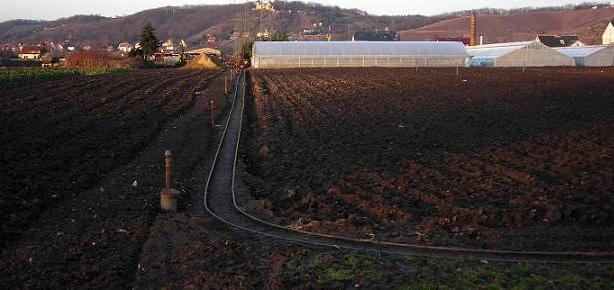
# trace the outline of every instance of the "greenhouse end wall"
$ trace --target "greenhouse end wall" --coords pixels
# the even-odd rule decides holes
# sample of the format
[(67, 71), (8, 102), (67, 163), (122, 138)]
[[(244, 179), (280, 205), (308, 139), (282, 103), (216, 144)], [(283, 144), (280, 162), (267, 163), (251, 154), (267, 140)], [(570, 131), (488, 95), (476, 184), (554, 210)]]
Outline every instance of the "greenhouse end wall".
[(610, 67), (614, 66), (614, 46), (587, 46), (583, 47), (579, 47), (561, 48), (557, 50), (560, 52), (573, 58), (579, 67)]
[(614, 47), (605, 49), (593, 55), (586, 57), (582, 59), (582, 65), (589, 67), (610, 67), (614, 66)]
[(496, 67), (554, 67), (575, 66), (575, 61), (569, 57), (550, 49), (531, 49), (527, 50), (518, 50), (510, 54), (504, 56), (496, 60)]
[(531, 42), (501, 43), (472, 47), (468, 48), (468, 53), (470, 57), (469, 64), (470, 67), (554, 67), (575, 66), (574, 59), (563, 54), (538, 42), (533, 41)]
[(252, 54), (252, 66), (257, 69), (294, 68), (365, 67), (465, 67), (468, 55), (462, 43), (458, 42), (332, 42), (319, 42), (255, 42)]

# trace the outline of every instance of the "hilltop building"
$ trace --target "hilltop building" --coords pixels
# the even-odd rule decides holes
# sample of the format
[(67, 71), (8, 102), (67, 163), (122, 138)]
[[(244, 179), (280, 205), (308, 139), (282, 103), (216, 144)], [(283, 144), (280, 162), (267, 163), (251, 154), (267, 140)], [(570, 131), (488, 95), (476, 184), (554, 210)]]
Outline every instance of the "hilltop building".
[(270, 1), (263, 1), (257, 0), (255, 4), (256, 4), (256, 10), (262, 11), (266, 11), (273, 12), (275, 11), (273, 2), (269, 0)]
[(608, 25), (602, 37), (602, 43), (603, 45), (607, 45), (614, 44), (614, 20), (612, 20)]
[(584, 43), (582, 43), (577, 35), (565, 35), (561, 36), (553, 35), (538, 35), (535, 40), (549, 47), (555, 48), (562, 47), (573, 47), (584, 46)]

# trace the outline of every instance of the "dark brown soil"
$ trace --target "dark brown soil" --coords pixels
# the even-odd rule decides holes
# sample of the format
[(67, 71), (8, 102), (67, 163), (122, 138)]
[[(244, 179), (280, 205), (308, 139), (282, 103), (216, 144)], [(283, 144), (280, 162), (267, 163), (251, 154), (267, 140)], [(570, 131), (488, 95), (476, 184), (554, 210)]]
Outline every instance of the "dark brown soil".
[(206, 158), (213, 130), (210, 121), (211, 99), (213, 103), (214, 119), (219, 117), (226, 104), (223, 80), (217, 72), (181, 70), (147, 70), (127, 73), (48, 81), (22, 88), (7, 89), (0, 93), (2, 129), (0, 146), (3, 168), (1, 187), (2, 226), (1, 230), (3, 247), (0, 257), (0, 280), (5, 288), (21, 287), (30, 288), (127, 288), (133, 283), (143, 243), (158, 212), (159, 192), (162, 186), (163, 151), (170, 148), (174, 155), (175, 188), (183, 192), (190, 191), (189, 180), (181, 179)]
[(518, 70), (461, 70), (459, 77), (455, 70), (409, 69), (317, 69), (252, 71), (253, 99), (250, 103), (248, 124), (249, 132), (245, 135), (243, 151), (254, 176), (250, 181), (254, 194), (250, 208), (271, 220), (306, 230), (398, 242), (437, 245), (520, 250), (614, 250), (614, 97), (614, 75), (612, 69), (536, 69), (525, 72)]
[[(2, 249), (0, 253), (0, 284), (4, 288), (150, 289), (154, 288), (269, 289), (371, 289), (394, 288), (420, 289), (449, 288), (457, 289), (502, 288), (611, 289), (614, 278), (612, 267), (607, 265), (549, 265), (506, 263), (491, 263), (487, 261), (449, 261), (341, 251), (286, 243), (232, 230), (211, 217), (203, 216), (201, 200), (214, 142), (220, 135), (221, 113), (225, 111), (227, 100), (223, 93), (223, 79), (210, 72), (150, 70), (123, 74), (61, 79), (25, 85), (9, 85), (0, 90), (0, 119), (3, 123), (1, 149), (14, 154), (1, 156), (11, 167), (1, 179)], [(158, 212), (158, 194), (162, 181), (162, 152), (170, 148), (174, 154), (174, 187), (182, 192), (181, 214), (163, 214)], [(29, 181), (9, 182), (8, 176), (27, 176)], [(72, 181), (85, 174), (89, 176), (73, 185)], [(212, 131), (211, 112), (218, 125)], [(27, 163), (35, 155), (37, 163)], [(113, 105), (101, 104), (110, 99)]]

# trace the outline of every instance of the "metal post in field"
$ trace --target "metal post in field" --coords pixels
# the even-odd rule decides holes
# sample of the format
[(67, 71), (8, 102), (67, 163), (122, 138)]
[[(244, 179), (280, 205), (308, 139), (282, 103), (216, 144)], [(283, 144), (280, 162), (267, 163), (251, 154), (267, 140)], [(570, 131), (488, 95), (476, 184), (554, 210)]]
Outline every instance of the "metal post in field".
[(179, 196), (179, 192), (171, 187), (172, 163), (172, 154), (170, 150), (166, 150), (164, 155), (165, 167), (165, 186), (160, 193), (160, 206), (162, 210), (170, 212), (177, 212), (177, 205)]
[(213, 106), (214, 102), (212, 98), (210, 101), (210, 117), (211, 127), (214, 128), (215, 128), (215, 122), (213, 112)]
[(172, 171), (171, 173), (172, 163), (172, 154), (170, 150), (166, 150), (165, 153), (165, 188), (171, 188), (171, 177)]
[(224, 75), (224, 94), (227, 95), (228, 93), (228, 76), (226, 75)]

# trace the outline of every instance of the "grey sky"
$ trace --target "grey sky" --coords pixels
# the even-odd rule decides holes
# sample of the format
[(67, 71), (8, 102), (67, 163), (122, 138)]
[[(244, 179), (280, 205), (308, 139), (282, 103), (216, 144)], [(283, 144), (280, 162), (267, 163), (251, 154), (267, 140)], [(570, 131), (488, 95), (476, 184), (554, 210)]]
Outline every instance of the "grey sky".
[[(35, 19), (50, 20), (80, 14), (97, 14), (105, 16), (126, 15), (147, 9), (170, 5), (177, 6), (192, 4), (206, 4), (241, 3), (246, 0), (206, 0), (202, 1), (184, 0), (58, 0), (51, 1), (33, 0), (26, 1), (21, 0), (0, 0), (0, 22), (12, 19)], [(307, 2), (317, 2), (330, 5), (335, 5), (345, 8), (358, 8), (373, 14), (401, 15), (412, 14), (420, 14), (429, 15), (453, 11), (487, 7), (500, 8), (512, 8), (532, 6), (546, 6), (582, 3), (588, 0), (378, 0), (311, 0)]]

